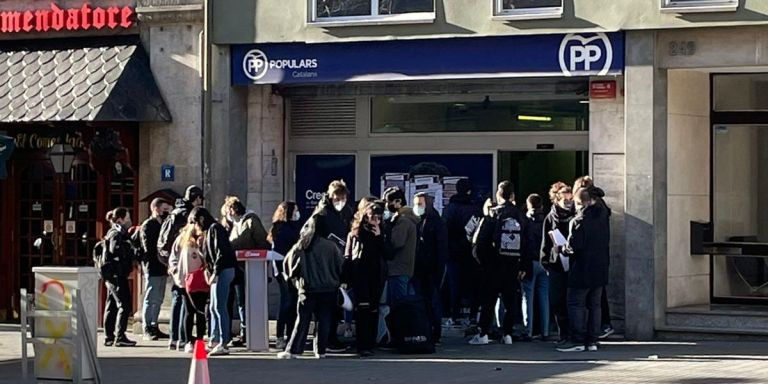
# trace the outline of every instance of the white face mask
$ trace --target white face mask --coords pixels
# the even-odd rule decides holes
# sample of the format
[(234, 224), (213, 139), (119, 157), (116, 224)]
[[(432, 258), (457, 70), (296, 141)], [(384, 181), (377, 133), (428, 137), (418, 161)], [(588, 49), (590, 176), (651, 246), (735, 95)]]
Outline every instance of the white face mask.
[(425, 213), (425, 207), (421, 206), (414, 206), (413, 209), (415, 215), (418, 216), (423, 216)]
[(296, 210), (295, 210), (291, 219), (293, 221), (299, 221), (301, 217), (300, 212), (298, 209)]
[(333, 204), (336, 211), (340, 212), (346, 205), (346, 201), (340, 201)]
[(389, 221), (392, 217), (392, 212), (388, 210), (384, 210), (383, 217), (384, 221)]

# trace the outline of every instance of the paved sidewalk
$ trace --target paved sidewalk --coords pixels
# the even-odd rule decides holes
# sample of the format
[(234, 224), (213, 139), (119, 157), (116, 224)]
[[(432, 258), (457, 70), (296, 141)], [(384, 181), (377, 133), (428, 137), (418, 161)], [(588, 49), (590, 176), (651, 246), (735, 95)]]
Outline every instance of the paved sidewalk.
[[(467, 346), (459, 335), (453, 333), (435, 355), (406, 356), (383, 352), (370, 359), (360, 359), (350, 355), (333, 356), (321, 361), (308, 357), (291, 361), (275, 361), (274, 354), (237, 352), (229, 356), (210, 359), (209, 364), (213, 383), (257, 383), (261, 382), (337, 384), (346, 383), (653, 383), (768, 383), (768, 343), (740, 342), (687, 342), (675, 343), (653, 342), (646, 343), (613, 341), (605, 343), (601, 351), (565, 354), (556, 352), (550, 343), (518, 343), (511, 345)], [(191, 357), (183, 353), (167, 351), (165, 342), (141, 342), (137, 348), (99, 348), (99, 356), (106, 383), (180, 383), (186, 380)], [(19, 361), (20, 349), (18, 332), (0, 328), (0, 383), (21, 383)]]

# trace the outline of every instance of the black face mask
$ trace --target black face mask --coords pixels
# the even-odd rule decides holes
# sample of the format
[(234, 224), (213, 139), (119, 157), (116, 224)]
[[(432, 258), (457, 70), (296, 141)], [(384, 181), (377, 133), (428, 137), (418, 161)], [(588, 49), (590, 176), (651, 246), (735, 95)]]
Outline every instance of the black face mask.
[(393, 213), (396, 213), (397, 211), (394, 204), (390, 203), (388, 203), (387, 206), (387, 210)]
[(169, 217), (170, 213), (166, 211), (167, 212), (164, 212), (160, 214), (160, 218), (163, 220), (167, 219)]

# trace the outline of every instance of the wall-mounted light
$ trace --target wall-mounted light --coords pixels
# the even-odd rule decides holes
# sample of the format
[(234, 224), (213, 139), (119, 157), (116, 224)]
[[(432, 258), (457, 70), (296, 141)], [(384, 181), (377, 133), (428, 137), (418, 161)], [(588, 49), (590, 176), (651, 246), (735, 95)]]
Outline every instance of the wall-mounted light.
[(49, 158), (54, 168), (55, 172), (61, 174), (69, 172), (75, 157), (75, 153), (71, 145), (67, 144), (56, 144), (49, 150)]
[(518, 115), (518, 118), (517, 116), (518, 121), (527, 121), (546, 122), (551, 122), (552, 118), (548, 116), (536, 116), (522, 115)]

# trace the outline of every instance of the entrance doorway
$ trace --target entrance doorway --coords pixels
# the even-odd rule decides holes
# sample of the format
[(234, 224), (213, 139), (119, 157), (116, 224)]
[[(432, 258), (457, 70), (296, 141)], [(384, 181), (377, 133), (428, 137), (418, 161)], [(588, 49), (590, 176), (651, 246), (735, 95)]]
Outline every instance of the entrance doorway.
[(536, 192), (547, 202), (550, 185), (557, 181), (562, 181), (571, 186), (576, 178), (588, 174), (588, 151), (504, 151), (499, 153), (498, 180), (511, 180), (515, 187), (516, 200), (519, 207), (525, 207), (525, 201), (528, 195)]

